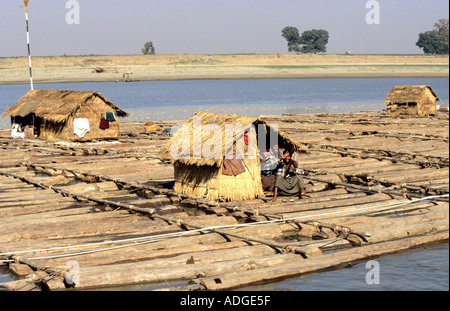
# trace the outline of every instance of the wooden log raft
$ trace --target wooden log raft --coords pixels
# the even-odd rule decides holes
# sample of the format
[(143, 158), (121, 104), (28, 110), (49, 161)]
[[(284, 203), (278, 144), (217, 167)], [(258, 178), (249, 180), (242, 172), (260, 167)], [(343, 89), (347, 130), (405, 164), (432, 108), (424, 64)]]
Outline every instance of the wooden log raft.
[(407, 250), (411, 248), (439, 241), (444, 241), (448, 240), (449, 236), (448, 232), (422, 237), (413, 237), (398, 241), (392, 241), (378, 244), (362, 246), (362, 247), (342, 251), (306, 260), (299, 262), (288, 263), (271, 267), (264, 267), (258, 270), (258, 274), (253, 271), (249, 270), (203, 278), (196, 278), (191, 280), (186, 287), (168, 287), (158, 290), (170, 290), (175, 291), (196, 289), (197, 290), (219, 291), (230, 290), (247, 286), (266, 283), (292, 277), (303, 275), (307, 273), (319, 272), (332, 269), (353, 265), (358, 262), (391, 253), (396, 253)]
[[(158, 153), (164, 142), (136, 133), (115, 145), (67, 147), (40, 142), (4, 140), (8, 157), (2, 157), (0, 171), (14, 174), (25, 179), (13, 179), (0, 174), (0, 226), (2, 245), (13, 256), (19, 256), (17, 262), (5, 262), (17, 273), (26, 274), (31, 267), (20, 262), (20, 257), (42, 267), (64, 269), (66, 260), (73, 259), (79, 261), (82, 273), (86, 278), (76, 287), (85, 289), (148, 282), (169, 286), (173, 282), (193, 280), (185, 289), (216, 290), (239, 288), (257, 282), (271, 282), (291, 276), (338, 267), (374, 256), (406, 249), (439, 241), (448, 241), (448, 200), (441, 195), (448, 193), (447, 168), (448, 119), (434, 118), (391, 119), (376, 113), (356, 114), (319, 114), (312, 120), (299, 116), (292, 117), (293, 123), (279, 121), (287, 134), (292, 133), (315, 149), (311, 158), (302, 157), (310, 177), (308, 186), (316, 192), (293, 202), (262, 203), (261, 199), (244, 202), (213, 204), (198, 198), (178, 195), (169, 189), (151, 184), (161, 179), (158, 174), (167, 179), (170, 166), (157, 162)], [(11, 289), (65, 289), (63, 275), (32, 271), (35, 279), (51, 278), (36, 283), (31, 278), (2, 285)], [(63, 176), (72, 182), (69, 186), (50, 186), (44, 174), (52, 177)], [(35, 200), (46, 198), (39, 193), (49, 193), (49, 202), (30, 206), (26, 194), (36, 194)], [(224, 224), (243, 225), (247, 222), (250, 226), (229, 229), (209, 227)], [(299, 251), (313, 250), (322, 256), (305, 258)], [(192, 216), (182, 212), (177, 207), (191, 204)], [(419, 198), (414, 203), (404, 198), (405, 194)], [(160, 234), (166, 234), (172, 238), (155, 240)], [(304, 130), (303, 119), (307, 120), (310, 133)], [(37, 248), (42, 250), (29, 253), (15, 253)], [(429, 194), (436, 195), (436, 199), (421, 200)], [(105, 270), (110, 280), (99, 280), (99, 275), (105, 275)], [(146, 238), (142, 240), (124, 242), (130, 238)], [(164, 211), (156, 209), (158, 204), (168, 208)], [(19, 225), (25, 232), (14, 232)], [(2, 256), (1, 260), (13, 260), (9, 257)], [(416, 177), (423, 172), (424, 180)], [(275, 219), (277, 223), (262, 223)]]
[[(410, 193), (394, 191), (385, 189), (385, 190), (379, 187), (362, 186), (349, 183), (341, 182), (328, 181), (322, 178), (313, 177), (309, 176), (303, 176), (305, 179), (313, 181), (324, 182), (334, 185), (342, 186), (351, 188), (356, 189), (372, 192), (384, 193), (390, 195), (400, 196), (400, 197), (404, 196), (414, 198), (421, 198), (424, 196), (419, 194), (408, 192)], [(433, 198), (433, 200), (442, 201), (448, 202), (448, 197), (446, 198)]]

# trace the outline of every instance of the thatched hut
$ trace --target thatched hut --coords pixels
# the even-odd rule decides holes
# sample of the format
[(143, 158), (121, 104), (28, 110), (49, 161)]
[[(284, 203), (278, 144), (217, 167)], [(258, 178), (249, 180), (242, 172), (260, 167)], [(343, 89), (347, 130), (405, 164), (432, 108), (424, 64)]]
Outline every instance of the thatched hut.
[(430, 86), (424, 85), (419, 85), (417, 86), (395, 86), (385, 98), (385, 102), (387, 105), (387, 113), (394, 116), (401, 115), (417, 115), (422, 116), (429, 115), (433, 115), (437, 113), (436, 103), (439, 99)]
[(90, 91), (85, 92), (77, 91), (43, 90), (31, 90), (16, 103), (16, 104), (5, 111), (2, 116), (10, 116), (12, 123), (17, 123), (32, 128), (35, 135), (42, 139), (53, 141), (88, 141), (102, 139), (118, 139), (120, 136), (119, 117), (124, 117), (129, 114), (112, 103), (99, 93)]
[[(232, 115), (198, 112), (171, 137), (161, 153), (161, 160), (170, 161), (174, 164), (175, 191), (181, 194), (188, 194), (197, 197), (203, 197), (213, 200), (229, 201), (254, 199), (263, 196), (261, 181), (260, 160), (257, 143), (263, 141), (266, 146), (278, 144), (280, 148), (288, 148), (299, 153), (308, 153), (307, 149), (261, 118), (236, 116)], [(248, 135), (250, 143), (247, 145), (246, 135)], [(230, 127), (232, 132), (230, 137)]]

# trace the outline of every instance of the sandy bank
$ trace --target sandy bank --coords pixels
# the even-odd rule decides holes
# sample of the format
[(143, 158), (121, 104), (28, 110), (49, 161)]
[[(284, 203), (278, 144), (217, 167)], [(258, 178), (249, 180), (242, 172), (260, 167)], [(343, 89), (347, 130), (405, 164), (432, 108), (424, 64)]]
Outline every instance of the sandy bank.
[[(280, 54), (254, 55), (190, 55), (155, 55), (151, 56), (137, 55), (109, 56), (71, 56), (49, 57), (34, 57), (32, 61), (33, 65), (33, 76), (35, 83), (78, 82), (107, 81), (123, 81), (127, 79), (143, 81), (160, 80), (220, 79), (319, 78), (353, 78), (404, 77), (449, 77), (449, 61), (448, 56), (404, 55), (302, 55)], [(11, 84), (28, 83), (29, 79), (27, 58), (0, 58), (0, 84)], [(93, 72), (96, 67), (101, 67), (106, 71), (102, 73)]]

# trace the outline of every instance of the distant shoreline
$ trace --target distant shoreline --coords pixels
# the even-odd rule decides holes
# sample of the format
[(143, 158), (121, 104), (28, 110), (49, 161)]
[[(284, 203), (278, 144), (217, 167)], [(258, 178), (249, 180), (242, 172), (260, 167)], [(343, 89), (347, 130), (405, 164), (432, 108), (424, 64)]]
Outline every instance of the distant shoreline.
[[(303, 54), (299, 55), (287, 54), (257, 54), (225, 55), (175, 54), (171, 55), (117, 55), (33, 57), (33, 83), (117, 82), (132, 81), (149, 81), (249, 79), (284, 79), (359, 78), (449, 78), (449, 56), (409, 55), (341, 55), (331, 54), (317, 55)], [(0, 85), (29, 83), (28, 60), (24, 57), (12, 58), (0, 58)], [(101, 73), (93, 72), (97, 66), (105, 71)]]
[[(449, 78), (449, 74), (433, 73), (396, 73), (362, 74), (344, 74), (317, 74), (312, 73), (304, 75), (243, 75), (245, 74), (222, 76), (207, 76), (199, 75), (195, 77), (191, 76), (173, 76), (166, 78), (163, 77), (159, 78), (143, 78), (132, 82), (155, 81), (174, 81), (197, 80), (244, 80), (283, 79), (344, 79), (357, 78), (361, 79), (370, 78)], [(72, 78), (74, 79), (42, 80), (33, 80), (34, 84), (48, 84), (71, 83), (107, 82), (125, 82), (123, 81), (117, 81), (117, 79), (82, 79)], [(12, 81), (0, 81), (0, 85), (15, 85), (30, 84), (29, 78), (28, 80)]]

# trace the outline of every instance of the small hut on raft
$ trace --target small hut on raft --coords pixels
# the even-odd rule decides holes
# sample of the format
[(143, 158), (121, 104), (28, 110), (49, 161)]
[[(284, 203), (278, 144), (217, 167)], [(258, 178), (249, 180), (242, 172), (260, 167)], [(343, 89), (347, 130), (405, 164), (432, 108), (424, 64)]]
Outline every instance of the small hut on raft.
[(392, 116), (405, 115), (418, 115), (420, 116), (433, 115), (437, 113), (436, 103), (439, 99), (430, 86), (424, 85), (418, 85), (414, 86), (408, 85), (410, 86), (396, 86), (391, 89), (390, 93), (386, 96), (385, 101), (387, 105), (387, 113)]
[(99, 93), (91, 91), (45, 90), (31, 90), (24, 96), (13, 106), (9, 108), (3, 113), (2, 117), (10, 116), (12, 124), (20, 124), (22, 128), (29, 128), (27, 135), (33, 135), (42, 139), (52, 141), (87, 141), (103, 139), (116, 139), (120, 138), (120, 128), (118, 118), (127, 116), (129, 114), (112, 103)]
[(262, 188), (261, 179), (259, 148), (261, 141), (266, 147), (276, 144), (283, 149), (290, 149), (298, 153), (309, 153), (306, 148), (261, 118), (198, 112), (173, 135), (163, 149), (160, 158), (164, 161), (169, 161), (173, 163), (175, 184), (174, 189), (177, 193), (206, 198), (210, 200), (229, 201), (254, 199), (264, 195)]

